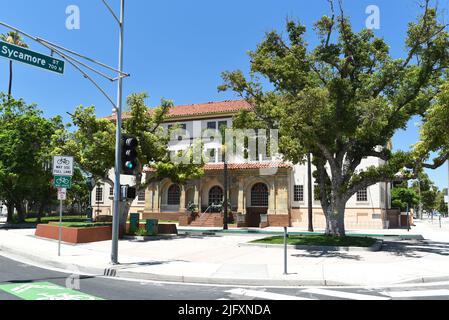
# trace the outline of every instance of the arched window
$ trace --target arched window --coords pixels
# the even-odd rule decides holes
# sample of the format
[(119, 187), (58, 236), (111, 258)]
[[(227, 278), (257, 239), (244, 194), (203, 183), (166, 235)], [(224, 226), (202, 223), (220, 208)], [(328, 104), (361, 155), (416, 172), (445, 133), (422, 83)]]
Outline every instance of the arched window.
[(269, 205), (269, 192), (268, 188), (265, 184), (261, 183), (259, 183), (254, 185), (251, 191), (251, 203), (252, 207), (268, 207)]
[(216, 205), (220, 204), (223, 200), (224, 198), (224, 193), (222, 188), (218, 186), (216, 186), (212, 188), (209, 193), (209, 205), (215, 204)]
[(180, 201), (181, 191), (179, 186), (174, 184), (169, 187), (168, 192), (167, 204), (170, 205), (180, 205)]

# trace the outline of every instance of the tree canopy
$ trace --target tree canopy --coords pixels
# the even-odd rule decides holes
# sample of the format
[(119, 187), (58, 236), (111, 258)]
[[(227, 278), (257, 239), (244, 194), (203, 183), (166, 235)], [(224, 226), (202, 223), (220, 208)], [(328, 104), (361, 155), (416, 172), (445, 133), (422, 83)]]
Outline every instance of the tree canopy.
[[(308, 153), (312, 154), (315, 168), (314, 176), (319, 186), (320, 200), (327, 219), (327, 233), (339, 236), (345, 235), (344, 215), (347, 201), (359, 190), (380, 182), (393, 181), (413, 177), (431, 150), (441, 150), (441, 159), (447, 158), (447, 141), (434, 137), (434, 130), (446, 130), (439, 127), (440, 122), (447, 117), (446, 93), (447, 89), (446, 78), (449, 62), (449, 36), (446, 25), (439, 22), (437, 9), (430, 6), (430, 1), (426, 1), (422, 13), (415, 22), (410, 23), (405, 41), (406, 53), (403, 58), (394, 58), (390, 53), (390, 46), (371, 30), (354, 31), (340, 3), (339, 13), (334, 6), (333, 1), (329, 1), (331, 16), (323, 16), (313, 27), (320, 44), (311, 49), (305, 39), (306, 26), (291, 20), (286, 23), (286, 36), (274, 31), (267, 33), (265, 38), (250, 55), (252, 69), (248, 78), (241, 71), (223, 72), (224, 83), (218, 90), (233, 90), (252, 105), (252, 109), (241, 112), (235, 119), (236, 127), (269, 128), (279, 129), (280, 139), (280, 148), (286, 159), (296, 163), (303, 162)], [(426, 118), (423, 128), (423, 140), (416, 148), (415, 152), (392, 152), (390, 143), (397, 130), (405, 128), (413, 116), (422, 116)], [(361, 170), (360, 166), (367, 157), (377, 158), (378, 165)], [(265, 89), (263, 83), (267, 79), (271, 89)]]

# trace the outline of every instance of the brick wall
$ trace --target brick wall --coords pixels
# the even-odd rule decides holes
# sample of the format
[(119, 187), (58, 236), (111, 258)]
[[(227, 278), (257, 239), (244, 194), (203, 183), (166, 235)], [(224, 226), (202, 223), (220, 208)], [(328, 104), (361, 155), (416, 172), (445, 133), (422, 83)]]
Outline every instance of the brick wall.
[(179, 221), (181, 217), (183, 217), (187, 215), (183, 213), (168, 213), (170, 212), (164, 213), (153, 213), (145, 212), (141, 215), (141, 219), (143, 220), (150, 219), (164, 220), (175, 221)]

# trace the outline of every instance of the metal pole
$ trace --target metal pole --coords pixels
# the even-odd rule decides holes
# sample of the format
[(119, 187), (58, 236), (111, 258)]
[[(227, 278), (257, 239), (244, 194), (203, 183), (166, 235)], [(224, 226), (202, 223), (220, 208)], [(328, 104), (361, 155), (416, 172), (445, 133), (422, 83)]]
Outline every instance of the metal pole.
[(307, 156), (308, 164), (308, 221), (308, 231), (310, 232), (314, 232), (313, 219), (313, 209), (312, 180), (312, 169), (311, 156), (310, 152)]
[(224, 230), (228, 230), (229, 229), (228, 224), (228, 167), (226, 159), (226, 152), (224, 152), (224, 190), (224, 208), (223, 206), (224, 212)]
[(287, 262), (288, 256), (288, 249), (287, 245), (288, 241), (288, 231), (287, 227), (284, 227), (284, 275), (288, 275), (288, 270), (287, 266), (288, 260)]
[(60, 200), (60, 212), (59, 229), (59, 234), (58, 251), (58, 255), (60, 258), (61, 254), (61, 250), (62, 234), (62, 222), (63, 218), (62, 211), (63, 202), (64, 201)]
[(119, 43), (119, 74), (118, 85), (117, 106), (116, 115), (117, 113), (116, 134), (116, 143), (115, 166), (115, 185), (113, 213), (112, 247), (111, 262), (114, 265), (118, 264), (118, 245), (120, 217), (120, 186), (121, 164), (121, 140), (122, 136), (121, 132), (122, 120), (122, 106), (123, 84), (123, 80), (120, 76), (123, 71), (123, 53), (124, 31), (124, 18), (125, 0), (121, 0), (120, 26)]
[(407, 207), (407, 230), (410, 231), (410, 208), (408, 204)]

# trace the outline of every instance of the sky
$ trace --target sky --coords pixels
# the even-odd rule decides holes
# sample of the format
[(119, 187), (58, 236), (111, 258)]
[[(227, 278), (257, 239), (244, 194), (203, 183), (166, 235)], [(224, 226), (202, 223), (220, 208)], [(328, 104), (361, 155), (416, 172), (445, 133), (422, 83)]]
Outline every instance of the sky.
[[(132, 75), (124, 81), (124, 96), (134, 92), (147, 92), (150, 96), (146, 105), (157, 106), (161, 98), (173, 100), (176, 105), (228, 100), (237, 98), (232, 92), (218, 93), (217, 86), (222, 84), (221, 72), (238, 69), (248, 72), (249, 67), (248, 51), (254, 49), (268, 31), (276, 30), (284, 31), (286, 18), (298, 20), (308, 27), (307, 40), (312, 45), (317, 42), (312, 30), (313, 23), (325, 14), (330, 14), (327, 0), (230, 0), (222, 1), (200, 0), (168, 0), (162, 1), (126, 0), (124, 70)], [(16, 27), (34, 36), (45, 39), (98, 60), (114, 67), (118, 65), (118, 25), (100, 0), (1, 0), (0, 21)], [(48, 117), (62, 115), (69, 122), (68, 112), (72, 112), (77, 105), (96, 106), (98, 116), (111, 115), (112, 106), (96, 88), (72, 67), (68, 65), (63, 76), (18, 63), (14, 63), (13, 96), (24, 98), (29, 103), (36, 103)], [(350, 16), (354, 29), (359, 30), (365, 27), (368, 16), (365, 9), (370, 5), (376, 5), (380, 10), (380, 29), (375, 30), (376, 35), (383, 37), (390, 44), (392, 55), (399, 58), (404, 56), (404, 40), (408, 23), (414, 20), (419, 12), (418, 0), (344, 0), (345, 14)], [(412, 119), (407, 129), (397, 133), (393, 141), (395, 149), (408, 150), (419, 138), (417, 119)], [(80, 11), (80, 29), (70, 30), (66, 26), (67, 15), (66, 10), (69, 5), (76, 5)], [(448, 187), (448, 172), (447, 165), (437, 170), (428, 172), (432, 180), (441, 188)], [(0, 91), (7, 91), (9, 61), (0, 57)], [(112, 98), (116, 99), (116, 84), (96, 78)], [(27, 38), (31, 49), (49, 55), (48, 49)], [(447, 22), (449, 15), (449, 0), (440, 0), (439, 5)], [(111, 6), (118, 12), (120, 0), (108, 0)], [(0, 33), (6, 33), (7, 29), (0, 26)]]

